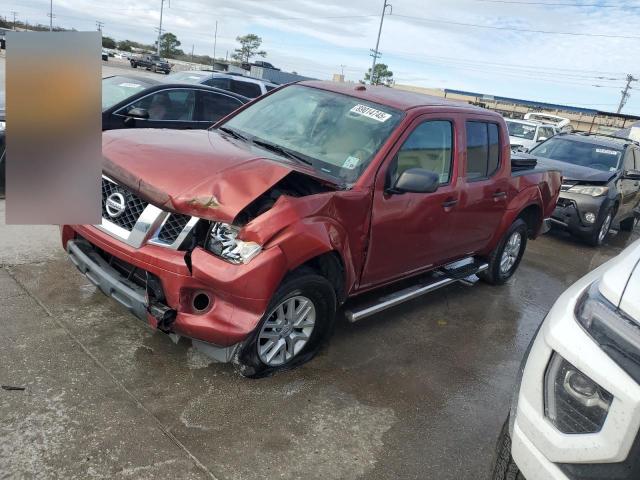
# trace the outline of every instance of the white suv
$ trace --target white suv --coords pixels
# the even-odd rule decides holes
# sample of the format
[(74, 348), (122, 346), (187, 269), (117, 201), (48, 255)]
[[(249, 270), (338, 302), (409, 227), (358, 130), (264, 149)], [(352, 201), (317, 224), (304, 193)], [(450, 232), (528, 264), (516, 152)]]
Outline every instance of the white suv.
[(527, 120), (505, 119), (508, 128), (511, 147), (512, 152), (526, 152), (534, 147), (541, 142), (546, 140), (559, 133), (559, 129), (552, 125), (543, 123), (533, 120)]
[(549, 312), (525, 356), (520, 373), (519, 390), (514, 397), (509, 420), (505, 425), (498, 446), (498, 454), (493, 480), (519, 479), (534, 480), (614, 479), (619, 480), (640, 480), (640, 241), (636, 241), (618, 256), (581, 279), (562, 294)]

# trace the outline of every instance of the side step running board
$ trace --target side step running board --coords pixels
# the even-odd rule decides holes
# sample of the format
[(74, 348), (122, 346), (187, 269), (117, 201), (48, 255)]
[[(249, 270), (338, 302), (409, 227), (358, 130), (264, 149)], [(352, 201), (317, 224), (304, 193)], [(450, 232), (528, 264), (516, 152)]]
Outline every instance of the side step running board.
[[(430, 278), (410, 287), (406, 288), (364, 304), (355, 306), (349, 309), (345, 310), (345, 315), (348, 320), (353, 323), (428, 293), (452, 284), (458, 282), (468, 285), (474, 284), (477, 280), (476, 274), (488, 269), (488, 263), (474, 263), (468, 262), (461, 268), (448, 269), (445, 267), (436, 273)], [(464, 269), (464, 277), (459, 274), (462, 269)]]

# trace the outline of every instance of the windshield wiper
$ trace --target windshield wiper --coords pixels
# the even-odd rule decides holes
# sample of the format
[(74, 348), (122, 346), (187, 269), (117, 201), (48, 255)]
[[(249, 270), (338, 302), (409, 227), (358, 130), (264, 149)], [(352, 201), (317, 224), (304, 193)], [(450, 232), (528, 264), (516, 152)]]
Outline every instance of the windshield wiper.
[(236, 131), (230, 128), (225, 127), (221, 127), (218, 129), (232, 136), (237, 139), (243, 140), (244, 141), (248, 141), (248, 139)]
[(253, 139), (252, 143), (271, 151), (282, 155), (289, 158), (312, 166), (312, 162), (284, 148), (274, 144), (260, 140)]

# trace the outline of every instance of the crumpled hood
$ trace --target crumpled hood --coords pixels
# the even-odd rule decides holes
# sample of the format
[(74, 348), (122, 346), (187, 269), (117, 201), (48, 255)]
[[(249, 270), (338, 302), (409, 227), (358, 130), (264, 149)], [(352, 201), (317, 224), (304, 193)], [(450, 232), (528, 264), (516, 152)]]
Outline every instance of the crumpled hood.
[(283, 163), (266, 158), (257, 150), (248, 145), (243, 145), (214, 131), (200, 130), (129, 129), (108, 131), (103, 134), (104, 173), (157, 206), (168, 210), (212, 220), (231, 222), (237, 214), (259, 196), (291, 172), (293, 168)]
[(568, 180), (572, 180), (586, 183), (591, 182), (601, 183), (608, 182), (615, 174), (615, 172), (609, 172), (595, 169), (588, 167), (576, 165), (543, 157), (538, 157), (538, 165), (562, 171), (563, 179)]

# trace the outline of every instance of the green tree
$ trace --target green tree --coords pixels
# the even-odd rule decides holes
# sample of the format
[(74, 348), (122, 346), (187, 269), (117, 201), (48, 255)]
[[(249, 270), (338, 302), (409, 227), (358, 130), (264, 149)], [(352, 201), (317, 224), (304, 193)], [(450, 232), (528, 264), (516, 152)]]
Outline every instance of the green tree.
[(110, 37), (106, 36), (102, 36), (102, 47), (111, 49), (115, 49), (116, 47), (116, 43), (114, 39)]
[(240, 43), (240, 48), (235, 49), (232, 58), (240, 62), (248, 63), (252, 57), (257, 56), (266, 57), (267, 53), (263, 50), (259, 50), (262, 40), (258, 35), (252, 34), (248, 34), (243, 36), (239, 36), (235, 39)]
[(375, 72), (372, 81), (371, 78), (371, 67), (365, 75), (365, 81), (368, 81), (375, 85), (381, 85), (390, 86), (394, 83), (393, 78), (393, 72), (389, 70), (387, 64), (377, 63), (375, 66)]
[(164, 57), (171, 57), (185, 53), (183, 51), (177, 48), (182, 44), (172, 32), (165, 32), (160, 38), (160, 55)]

